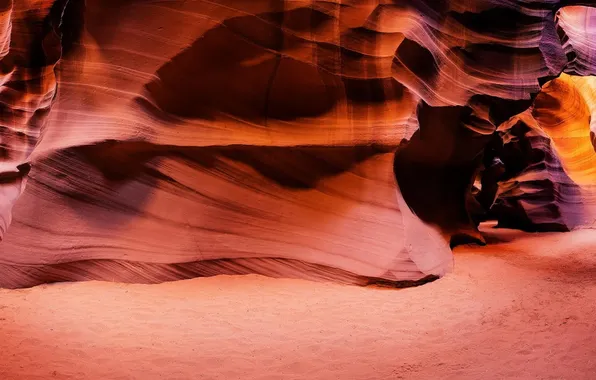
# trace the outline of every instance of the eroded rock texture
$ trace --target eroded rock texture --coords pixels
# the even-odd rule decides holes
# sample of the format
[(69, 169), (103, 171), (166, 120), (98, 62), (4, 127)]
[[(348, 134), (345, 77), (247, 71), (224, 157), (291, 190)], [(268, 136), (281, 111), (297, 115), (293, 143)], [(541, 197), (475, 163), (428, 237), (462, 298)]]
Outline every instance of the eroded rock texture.
[(452, 267), (450, 244), (484, 241), (476, 228), (479, 221), (496, 218), (502, 226), (536, 230), (567, 229), (592, 226), (594, 137), (590, 132), (594, 102), (596, 15), (587, 1), (434, 1), (291, 1), (3, 0), (0, 26), (2, 80), (0, 91), (3, 124), (2, 189), (3, 242), (0, 246), (0, 287), (24, 287), (46, 282), (89, 279), (153, 282), (216, 274), (254, 273), (356, 283), (414, 284), (446, 274)]

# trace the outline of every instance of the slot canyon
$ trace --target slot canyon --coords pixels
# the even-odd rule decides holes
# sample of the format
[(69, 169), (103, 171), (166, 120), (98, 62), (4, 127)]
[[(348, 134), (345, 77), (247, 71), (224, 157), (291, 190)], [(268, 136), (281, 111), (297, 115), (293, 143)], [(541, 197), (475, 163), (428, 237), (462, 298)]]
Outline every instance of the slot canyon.
[(251, 379), (375, 380), (420, 379), (592, 379), (596, 378), (596, 119), (596, 0), (0, 0), (0, 365), (0, 379)]

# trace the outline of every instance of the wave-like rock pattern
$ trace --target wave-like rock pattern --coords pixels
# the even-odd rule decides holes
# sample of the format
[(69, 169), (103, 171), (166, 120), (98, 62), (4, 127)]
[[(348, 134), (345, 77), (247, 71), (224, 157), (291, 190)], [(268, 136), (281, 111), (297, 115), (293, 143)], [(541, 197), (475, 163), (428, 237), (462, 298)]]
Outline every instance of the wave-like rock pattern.
[(569, 60), (565, 73), (583, 76), (590, 75), (594, 75), (594, 58), (596, 55), (596, 42), (593, 37), (596, 32), (596, 9), (592, 8), (577, 6), (569, 6), (560, 10), (557, 15), (557, 20), (562, 36), (563, 47)]
[[(498, 127), (530, 107), (543, 84), (565, 71), (583, 76), (594, 73), (592, 45), (581, 37), (593, 34), (592, 11), (582, 1), (446, 1), (254, 1), (38, 0), (6, 1), (1, 1), (0, 34), (4, 78), (0, 85), (5, 151), (0, 167), (7, 178), (1, 199), (5, 231), (14, 204), (14, 223), (0, 246), (0, 287), (23, 287), (45, 282), (90, 279), (155, 282), (208, 274), (253, 272), (276, 276), (291, 276), (365, 284), (372, 282), (413, 283), (447, 273), (453, 263), (448, 244), (464, 240), (482, 241), (469, 212), (470, 192), (484, 152)], [(25, 192), (24, 183), (31, 162), (33, 166)], [(574, 175), (551, 180), (558, 185)]]
[[(63, 151), (37, 163), (24, 194), (15, 209), (15, 222), (2, 245), (3, 258), (19, 269), (1, 279), (2, 286), (33, 285), (44, 279), (80, 279), (83, 273), (70, 277), (75, 267), (85, 271), (87, 278), (104, 278), (112, 263), (107, 260), (127, 261), (127, 269), (141, 263), (137, 270), (119, 272), (112, 280), (150, 282), (212, 271), (216, 268), (236, 268), (230, 259), (241, 260), (242, 268), (253, 268), (257, 273), (289, 275), (300, 270), (293, 263), (300, 261), (310, 263), (309, 278), (348, 279), (361, 284), (364, 278), (399, 282), (414, 281), (444, 274), (451, 266), (452, 259), (445, 241), (439, 232), (424, 225), (409, 211), (397, 190), (392, 170), (393, 154), (387, 148), (361, 147), (220, 147), (180, 150), (173, 147), (153, 147), (132, 143), (108, 143)], [(426, 234), (428, 241), (422, 245), (430, 250), (417, 251)], [(154, 274), (161, 268), (168, 268), (162, 276)], [(88, 264), (69, 263), (83, 260)], [(19, 219), (20, 215), (36, 217)]]
[(551, 138), (536, 124), (521, 116), (503, 135), (504, 144), (500, 156), (505, 169), (504, 175), (500, 177), (497, 198), (490, 211), (493, 217), (498, 220), (498, 227), (513, 228), (529, 231), (568, 231), (581, 225), (583, 217), (582, 196), (581, 188), (567, 175)]
[[(501, 176), (492, 178), (494, 184), (498, 181), (497, 199), (490, 210), (490, 215), (498, 220), (500, 227), (517, 228), (529, 231), (567, 231), (577, 228), (593, 227), (596, 220), (595, 164), (596, 153), (592, 144), (593, 134), (590, 130), (590, 122), (593, 112), (593, 98), (596, 93), (596, 83), (593, 77), (575, 77), (564, 74), (559, 78), (545, 84), (529, 110), (511, 119), (499, 127), (502, 145), (495, 154), (502, 166)], [(493, 187), (493, 183), (486, 183), (488, 189)]]

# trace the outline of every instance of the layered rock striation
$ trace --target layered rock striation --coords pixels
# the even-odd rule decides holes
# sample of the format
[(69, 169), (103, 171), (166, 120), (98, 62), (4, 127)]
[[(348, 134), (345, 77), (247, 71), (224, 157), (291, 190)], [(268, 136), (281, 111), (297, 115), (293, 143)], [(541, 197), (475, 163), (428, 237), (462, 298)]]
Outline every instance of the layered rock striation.
[(1, 72), (0, 97), (3, 138), (1, 212), (4, 221), (0, 257), (0, 287), (25, 287), (47, 282), (94, 279), (150, 283), (205, 275), (254, 273), (361, 284), (414, 285), (446, 274), (454, 264), (449, 245), (483, 241), (476, 224), (490, 217), (509, 227), (544, 230), (591, 226), (593, 137), (590, 131), (593, 94), (595, 14), (588, 1), (489, 1), (275, 1), (3, 0), (0, 7)]

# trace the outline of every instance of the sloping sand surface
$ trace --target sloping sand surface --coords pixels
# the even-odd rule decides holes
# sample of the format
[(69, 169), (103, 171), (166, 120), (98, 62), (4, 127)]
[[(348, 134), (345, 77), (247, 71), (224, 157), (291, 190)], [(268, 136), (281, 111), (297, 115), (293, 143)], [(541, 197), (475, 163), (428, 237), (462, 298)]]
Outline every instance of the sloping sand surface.
[(0, 290), (0, 380), (47, 379), (380, 379), (595, 379), (596, 368), (596, 230), (534, 235), (511, 231), (482, 230), (491, 245), (484, 247), (457, 247), (455, 273), (418, 288), (402, 289), (363, 288), (305, 281), (272, 279), (258, 276), (222, 276), (155, 285), (133, 285), (93, 282), (42, 286), (24, 290)]

